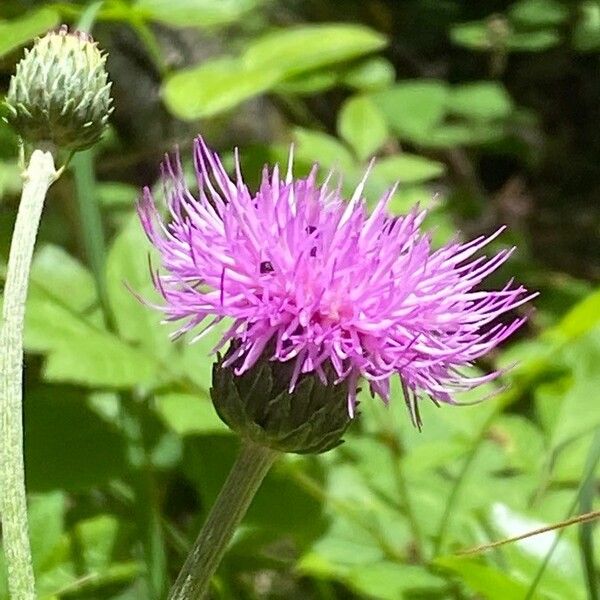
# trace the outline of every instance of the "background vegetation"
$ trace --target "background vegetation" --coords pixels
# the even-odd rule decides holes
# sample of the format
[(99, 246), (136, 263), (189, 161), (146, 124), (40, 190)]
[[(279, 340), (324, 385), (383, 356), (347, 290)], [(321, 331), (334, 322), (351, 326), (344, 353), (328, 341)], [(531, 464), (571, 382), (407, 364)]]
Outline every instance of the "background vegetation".
[[(219, 572), (215, 599), (408, 599), (573, 600), (598, 598), (598, 549), (591, 524), (539, 536), (477, 557), (456, 556), (456, 551), (594, 509), (600, 448), (600, 235), (600, 3), (596, 0), (403, 0), (107, 0), (102, 3), (2, 0), (0, 10), (0, 93), (4, 92), (25, 43), (60, 22), (95, 21), (93, 33), (108, 53), (116, 107), (110, 132), (98, 149), (76, 156), (69, 173), (52, 190), (43, 219), (26, 317), (26, 455), (33, 549), (41, 598), (70, 599), (162, 599), (232, 462), (237, 442), (217, 419), (208, 399), (212, 338), (195, 345), (169, 343), (158, 314), (140, 306), (123, 283), (152, 298), (147, 266), (149, 248), (132, 213), (141, 184), (156, 184), (160, 157), (178, 143), (187, 162), (192, 138), (199, 132), (231, 159), (230, 148), (239, 146), (247, 178), (255, 185), (263, 162), (284, 161), (290, 141), (295, 142), (299, 175), (314, 161), (342, 172), (346, 189), (354, 187), (372, 156), (378, 157), (366, 191), (371, 201), (396, 180), (402, 184), (391, 209), (401, 214), (417, 201), (431, 209), (428, 222), (438, 242), (490, 232), (503, 223), (510, 227), (499, 244), (517, 244), (518, 252), (492, 285), (514, 276), (542, 294), (521, 337), (482, 367), (517, 365), (502, 378), (503, 390), (482, 405), (460, 408), (423, 406), (425, 426), (421, 434), (411, 427), (399, 394), (388, 410), (366, 397), (344, 446), (320, 457), (286, 457), (269, 475)], [(17, 140), (5, 125), (0, 123), (0, 254), (4, 262), (18, 202)]]

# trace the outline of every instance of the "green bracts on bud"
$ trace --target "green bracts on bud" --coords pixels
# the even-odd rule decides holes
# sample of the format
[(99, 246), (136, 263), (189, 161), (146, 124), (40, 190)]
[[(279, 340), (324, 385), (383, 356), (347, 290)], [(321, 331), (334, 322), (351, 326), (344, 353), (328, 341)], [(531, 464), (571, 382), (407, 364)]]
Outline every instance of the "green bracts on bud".
[(74, 151), (88, 148), (98, 141), (105, 129), (111, 112), (110, 84), (105, 67), (106, 55), (102, 54), (91, 37), (84, 33), (68, 31), (65, 25), (57, 31), (51, 32), (36, 41), (16, 67), (16, 74), (12, 76), (6, 101), (8, 110), (7, 120), (25, 141), (35, 145), (50, 144), (62, 149)]
[(349, 415), (347, 401), (348, 388), (345, 383), (324, 385), (314, 373), (301, 375), (293, 392), (288, 391), (294, 366), (293, 361), (286, 363), (269, 360), (270, 353), (265, 352), (250, 370), (239, 376), (235, 375), (235, 364), (224, 367), (223, 362), (227, 359), (227, 355), (214, 364), (211, 397), (216, 410), (222, 420), (233, 430), (246, 439), (278, 451), (302, 454), (326, 452), (340, 444), (343, 436), (352, 419)]

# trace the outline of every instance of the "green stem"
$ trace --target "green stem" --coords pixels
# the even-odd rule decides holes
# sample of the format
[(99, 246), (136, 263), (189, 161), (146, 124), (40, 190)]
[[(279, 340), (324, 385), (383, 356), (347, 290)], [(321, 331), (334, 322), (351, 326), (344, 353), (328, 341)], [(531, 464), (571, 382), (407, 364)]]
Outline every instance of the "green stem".
[(72, 160), (72, 165), (77, 199), (79, 208), (84, 245), (87, 258), (94, 277), (104, 318), (109, 329), (114, 330), (114, 318), (108, 297), (105, 275), (106, 249), (101, 213), (98, 204), (97, 190), (93, 159), (93, 149), (77, 153)]
[(214, 504), (202, 529), (169, 595), (169, 600), (189, 600), (202, 598), (208, 590), (211, 579), (225, 553), (227, 546), (248, 508), (263, 479), (280, 453), (244, 439), (238, 457)]
[(22, 398), (23, 354), (23, 328), (29, 276), (34, 247), (46, 193), (59, 174), (55, 168), (52, 153), (35, 149), (25, 172), (23, 189), (10, 249), (4, 293), (2, 328), (0, 334), (0, 445), (2, 456), (0, 463), (0, 507), (4, 548), (7, 562), (10, 597), (21, 600), (35, 599), (35, 586), (28, 531), (23, 449)]

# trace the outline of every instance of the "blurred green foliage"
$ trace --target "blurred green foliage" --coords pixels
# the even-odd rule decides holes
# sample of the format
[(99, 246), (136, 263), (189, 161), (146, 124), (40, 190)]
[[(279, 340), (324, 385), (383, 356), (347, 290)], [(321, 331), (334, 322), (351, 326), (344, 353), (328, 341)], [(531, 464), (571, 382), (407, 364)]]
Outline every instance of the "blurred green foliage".
[[(155, 298), (148, 271), (149, 248), (133, 212), (140, 185), (156, 185), (160, 156), (178, 144), (186, 162), (192, 138), (200, 131), (219, 149), (239, 146), (245, 174), (255, 186), (264, 162), (286, 162), (290, 142), (294, 141), (298, 176), (316, 162), (341, 174), (346, 192), (355, 187), (373, 156), (376, 160), (365, 193), (371, 202), (398, 180), (391, 210), (400, 214), (419, 202), (430, 209), (428, 222), (438, 243), (462, 231), (465, 237), (489, 232), (502, 223), (510, 225), (503, 242), (519, 246), (501, 278), (514, 275), (541, 294), (523, 336), (481, 366), (509, 368), (500, 382), (465, 399), (491, 398), (475, 406), (438, 408), (423, 404), (424, 432), (411, 428), (398, 388), (388, 409), (366, 396), (345, 445), (321, 457), (285, 457), (269, 475), (219, 571), (213, 597), (260, 599), (412, 599), (595, 600), (600, 552), (590, 536), (593, 525), (548, 533), (475, 557), (458, 556), (455, 551), (555, 522), (596, 506), (600, 375), (600, 232), (599, 190), (600, 4), (597, 0), (441, 1), (349, 0), (106, 0), (101, 3), (3, 0), (0, 10), (0, 89), (4, 92), (24, 44), (59, 22), (75, 23), (95, 9), (94, 35), (108, 52), (116, 109), (110, 135), (53, 188), (42, 224), (27, 309), (25, 430), (32, 543), (41, 599), (162, 599), (232, 463), (237, 442), (215, 415), (208, 397), (215, 334), (195, 344), (171, 343), (158, 314), (140, 304), (128, 288), (152, 302)], [(11, 132), (0, 123), (0, 251), (4, 262), (18, 200), (17, 144)], [(101, 212), (102, 229), (81, 224), (89, 210)], [(0, 598), (6, 598), (4, 570), (0, 570)]]

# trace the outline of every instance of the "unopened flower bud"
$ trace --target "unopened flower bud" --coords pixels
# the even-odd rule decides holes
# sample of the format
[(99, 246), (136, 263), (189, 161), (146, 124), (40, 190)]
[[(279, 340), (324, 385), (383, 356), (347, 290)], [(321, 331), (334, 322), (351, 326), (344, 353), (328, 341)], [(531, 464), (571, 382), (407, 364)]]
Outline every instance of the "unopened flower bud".
[(105, 129), (111, 112), (110, 82), (105, 68), (106, 58), (89, 35), (79, 32), (69, 32), (66, 26), (62, 26), (58, 31), (54, 31), (37, 40), (16, 67), (16, 73), (11, 79), (6, 102), (8, 109), (7, 119), (24, 140), (32, 144), (49, 143), (66, 150), (80, 150), (90, 147), (98, 141)]
[[(315, 373), (304, 374), (298, 380), (293, 391), (289, 391), (294, 366), (293, 362), (272, 361), (267, 351), (250, 369), (239, 376), (235, 374), (236, 363), (226, 366), (228, 358), (235, 349), (235, 343), (227, 354), (214, 364), (211, 396), (216, 410), (222, 420), (234, 431), (244, 438), (282, 452), (304, 454), (325, 452), (339, 445), (345, 432), (351, 421), (348, 409), (348, 386), (344, 381), (335, 386), (332, 382), (324, 384)], [(333, 379), (333, 369), (329, 376)]]

